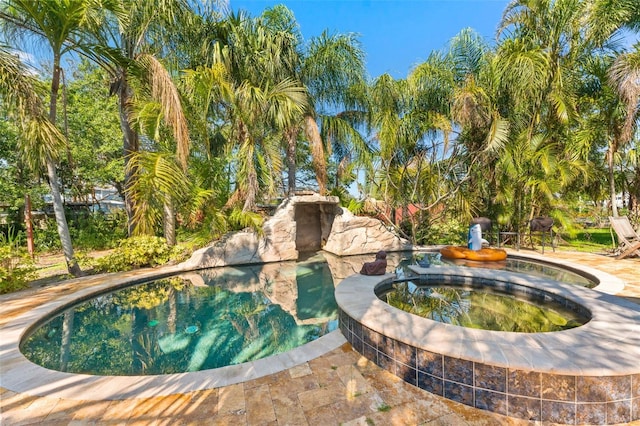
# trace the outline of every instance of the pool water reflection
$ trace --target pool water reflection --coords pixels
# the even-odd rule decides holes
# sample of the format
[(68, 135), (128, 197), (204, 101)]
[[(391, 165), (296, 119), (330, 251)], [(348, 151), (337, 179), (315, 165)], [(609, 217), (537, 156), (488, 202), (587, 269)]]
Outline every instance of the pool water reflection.
[(545, 296), (544, 292), (533, 292), (532, 289), (520, 290), (515, 286), (508, 292), (486, 286), (479, 287), (453, 286), (446, 283), (437, 284), (416, 280), (393, 283), (393, 287), (378, 294), (378, 298), (395, 307), (409, 313), (440, 322), (470, 328), (499, 331), (531, 333), (550, 332), (570, 329), (585, 324), (590, 318), (584, 310)]
[(99, 296), (68, 309), (39, 328), (22, 344), (21, 351), (33, 362), (54, 370), (101, 375), (155, 375), (204, 370), (251, 361), (293, 349), (337, 329), (337, 308), (332, 277), (326, 262), (312, 259), (308, 262), (260, 265), (206, 270), (154, 281)]

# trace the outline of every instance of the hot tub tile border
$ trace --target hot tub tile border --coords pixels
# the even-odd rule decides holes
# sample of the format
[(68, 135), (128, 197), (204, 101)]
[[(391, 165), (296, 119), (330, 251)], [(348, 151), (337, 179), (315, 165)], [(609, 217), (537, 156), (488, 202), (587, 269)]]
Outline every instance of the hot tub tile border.
[[(340, 330), (354, 349), (373, 362), (406, 382), (432, 393), (473, 407), (527, 420), (571, 424), (609, 424), (622, 423), (640, 419), (640, 373), (613, 375), (592, 375), (579, 373), (579, 367), (570, 361), (560, 362), (561, 368), (552, 368), (558, 360), (550, 358), (539, 365), (549, 365), (549, 371), (537, 371), (534, 365), (516, 366), (515, 357), (506, 358), (507, 365), (495, 365), (480, 359), (478, 355), (466, 359), (458, 354), (439, 352), (412, 344), (417, 339), (413, 338), (406, 339), (411, 343), (397, 339), (398, 327), (392, 321), (386, 322), (379, 315), (394, 311), (376, 303), (374, 314), (364, 315), (362, 293), (357, 290), (358, 298), (357, 304), (342, 300), (336, 292), (339, 309)], [(376, 284), (393, 279), (389, 276), (373, 278), (354, 275), (353, 280), (359, 286), (359, 290), (368, 289), (373, 295)], [(548, 334), (541, 337), (517, 336), (511, 339), (508, 348), (513, 349), (519, 340), (534, 349), (543, 347)], [(460, 279), (448, 277), (449, 282), (472, 283), (472, 278), (464, 277)], [(475, 335), (473, 330), (465, 334), (466, 339), (481, 337), (482, 333)], [(422, 324), (422, 329), (427, 335), (431, 328)], [(380, 319), (383, 325), (371, 323), (374, 318)], [(490, 333), (494, 337), (481, 341), (485, 345), (496, 337)], [(440, 279), (447, 274), (435, 274)], [(566, 370), (574, 371), (574, 374), (566, 374)], [(396, 320), (399, 315), (390, 315)], [(353, 317), (350, 308), (356, 312)]]
[[(390, 345), (410, 346), (390, 338), (379, 336), (378, 341), (386, 342), (387, 346), (376, 348), (365, 343), (365, 350), (361, 354), (379, 366), (407, 382), (429, 392), (473, 407), (528, 420), (543, 421), (570, 424), (615, 424), (637, 420), (640, 409), (640, 398), (631, 394), (640, 386), (640, 374), (604, 377), (574, 376), (504, 368), (456, 358), (412, 347), (411, 351), (415, 351), (416, 365), (408, 365), (384, 351)], [(486, 379), (486, 372), (497, 372), (504, 378), (491, 385)], [(610, 390), (621, 389), (624, 394), (612, 399)], [(564, 395), (550, 392), (559, 388), (565, 391)], [(395, 353), (405, 357), (406, 348)], [(357, 343), (347, 338), (356, 351)], [(428, 358), (427, 363), (421, 362), (421, 355)], [(579, 392), (591, 392), (593, 396), (583, 395)], [(350, 332), (352, 338), (356, 335)]]

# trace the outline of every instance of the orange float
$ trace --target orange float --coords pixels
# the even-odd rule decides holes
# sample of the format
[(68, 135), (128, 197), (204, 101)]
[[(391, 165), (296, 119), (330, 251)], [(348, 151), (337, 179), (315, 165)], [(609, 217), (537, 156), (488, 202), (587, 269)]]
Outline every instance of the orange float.
[(479, 250), (472, 250), (466, 247), (460, 246), (447, 246), (440, 249), (440, 252), (443, 257), (451, 259), (465, 259), (477, 261), (500, 261), (506, 259), (507, 255), (506, 251), (502, 249), (483, 248)]
[(466, 259), (466, 255), (465, 251), (470, 250), (461, 246), (446, 246), (442, 248), (441, 247), (440, 252), (443, 257), (451, 259)]

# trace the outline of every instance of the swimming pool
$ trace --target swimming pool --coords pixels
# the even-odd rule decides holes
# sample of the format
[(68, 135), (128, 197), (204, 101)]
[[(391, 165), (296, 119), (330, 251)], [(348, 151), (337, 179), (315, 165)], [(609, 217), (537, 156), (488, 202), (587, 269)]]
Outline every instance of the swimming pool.
[[(7, 322), (0, 325), (0, 338), (3, 348), (0, 352), (0, 381), (4, 389), (28, 395), (79, 400), (105, 401), (164, 396), (224, 387), (258, 379), (296, 367), (339, 349), (347, 342), (343, 333), (337, 330), (290, 351), (251, 362), (208, 370), (178, 374), (170, 374), (150, 376), (102, 376), (68, 373), (47, 369), (28, 361), (20, 351), (19, 346), (25, 337), (44, 321), (81, 300), (85, 300), (115, 289), (134, 285), (163, 277), (189, 273), (178, 265), (105, 275), (91, 276), (65, 282), (56, 286), (55, 296), (14, 316)], [(620, 292), (624, 287), (624, 282), (614, 276), (584, 265), (578, 265), (562, 259), (554, 259), (553, 263), (562, 268), (579, 271), (593, 277), (599, 283), (594, 292), (594, 297), (603, 297)], [(357, 275), (363, 261), (371, 261), (374, 255), (355, 257), (339, 257), (325, 254), (335, 283), (351, 277), (364, 277)], [(518, 258), (531, 257), (549, 265), (547, 257), (519, 252)], [(390, 261), (388, 271), (395, 271), (397, 266), (395, 253), (389, 253)], [(358, 293), (357, 298), (362, 299), (363, 293)], [(584, 353), (592, 353), (593, 347)], [(623, 355), (617, 350), (617, 356)]]
[(337, 329), (337, 306), (335, 302), (333, 278), (324, 258), (315, 257), (306, 261), (212, 269), (160, 279), (100, 295), (67, 308), (39, 327), (24, 340), (20, 350), (33, 362), (53, 370), (98, 375), (153, 375), (200, 371), (248, 362), (285, 352), (314, 340)]
[[(338, 311), (334, 296), (334, 288), (341, 280), (358, 272), (363, 262), (371, 260), (372, 255), (341, 257), (319, 252), (306, 254), (299, 262), (286, 262), (185, 272), (150, 281), (141, 282), (110, 292), (80, 297), (73, 303), (56, 309), (30, 327), (20, 345), (22, 353), (34, 363), (56, 371), (111, 376), (127, 376), (162, 375), (216, 369), (269, 358), (315, 341), (337, 329)], [(588, 287), (595, 285), (597, 281), (589, 280), (583, 275), (539, 261), (511, 258), (506, 261), (484, 264), (465, 263), (459, 267), (475, 266), (496, 268), (549, 278)], [(432, 269), (453, 266), (433, 252), (399, 252), (388, 254), (389, 270), (394, 270), (398, 276), (406, 275), (408, 266), (427, 259)]]

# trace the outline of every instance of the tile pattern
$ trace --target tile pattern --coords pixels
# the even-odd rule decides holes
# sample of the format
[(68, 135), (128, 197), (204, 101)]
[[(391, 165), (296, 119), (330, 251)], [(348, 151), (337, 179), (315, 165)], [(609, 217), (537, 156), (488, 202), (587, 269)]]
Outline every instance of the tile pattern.
[[(343, 425), (347, 426), (374, 425), (537, 425), (541, 423), (521, 419), (541, 417), (543, 408), (548, 413), (549, 422), (556, 423), (574, 413), (576, 423), (616, 415), (619, 407), (615, 402), (586, 404), (580, 412), (571, 411), (571, 380), (537, 381), (523, 373), (507, 374), (505, 386), (519, 386), (523, 392), (535, 392), (537, 386), (549, 402), (544, 407), (536, 398), (508, 396), (507, 407), (516, 407), (525, 414), (509, 417), (457, 403), (439, 396), (444, 394), (444, 361), (441, 356), (416, 350), (415, 359), (418, 387), (410, 385), (395, 375), (383, 370), (360, 354), (366, 346), (361, 338), (348, 345), (288, 370), (239, 384), (212, 389), (181, 393), (165, 397), (135, 398), (111, 401), (101, 400), (75, 400), (47, 397), (36, 397), (9, 391), (0, 387), (0, 424), (13, 425), (43, 424), (48, 425), (202, 425)], [(621, 295), (640, 303), (640, 259), (619, 261), (603, 256), (557, 251), (553, 253), (545, 252), (545, 257), (562, 259), (604, 270), (625, 280), (628, 284)], [(57, 285), (0, 296), (1, 311), (0, 324), (8, 323), (13, 318), (65, 293), (74, 291), (78, 281), (72, 280)], [(399, 361), (395, 365), (395, 372), (412, 365), (412, 349), (400, 348), (394, 351)], [(640, 397), (640, 377), (631, 377), (631, 391), (634, 398)], [(473, 396), (476, 402), (486, 400), (481, 387)], [(494, 372), (487, 381), (492, 384), (500, 380), (501, 373)], [(640, 417), (640, 403), (631, 407), (634, 419)], [(353, 324), (354, 335), (363, 336), (365, 330), (358, 330), (358, 324)], [(105, 278), (90, 277), (92, 284)], [(427, 386), (432, 389), (432, 393), (419, 389)], [(632, 421), (631, 425), (640, 426), (640, 421)]]
[(475, 362), (423, 350), (385, 336), (359, 323), (341, 311), (340, 316), (340, 330), (354, 347), (362, 347), (361, 353), (380, 367), (399, 377), (404, 381), (426, 391), (469, 406), (526, 420), (568, 424), (616, 424), (639, 420), (638, 414), (640, 379), (640, 374), (613, 376), (569, 376), (542, 372), (518, 370)]
[[(352, 318), (346, 312), (340, 312), (340, 328), (343, 334), (356, 350), (382, 368), (394, 374), (406, 382), (434, 394), (477, 408), (526, 420), (568, 424), (612, 424), (636, 422), (640, 419), (640, 374), (627, 374), (616, 376), (576, 376), (519, 370), (476, 362), (431, 352), (392, 339), (371, 329)], [(626, 284), (620, 296), (637, 303), (640, 299), (640, 263), (637, 258), (624, 263), (601, 256), (558, 252), (549, 257), (585, 264), (590, 267), (608, 272), (625, 280)]]

